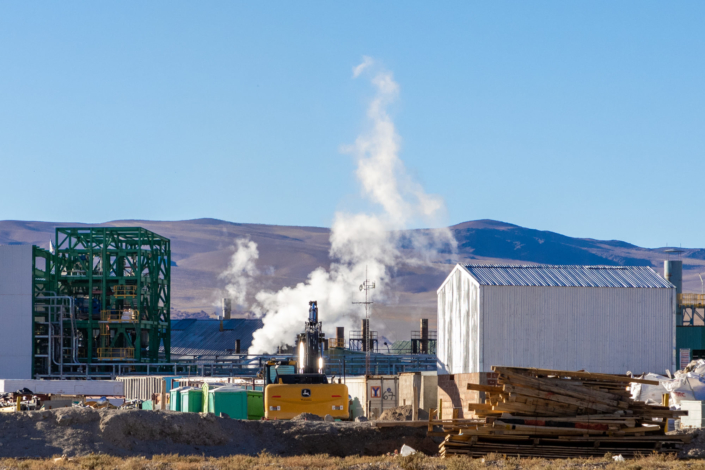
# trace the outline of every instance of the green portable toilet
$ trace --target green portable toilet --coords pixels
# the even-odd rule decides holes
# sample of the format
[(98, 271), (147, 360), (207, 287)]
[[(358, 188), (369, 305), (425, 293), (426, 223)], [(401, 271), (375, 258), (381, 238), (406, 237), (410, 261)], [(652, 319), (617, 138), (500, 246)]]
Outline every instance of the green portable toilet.
[(235, 385), (222, 387), (209, 391), (208, 411), (219, 417), (222, 412), (234, 419), (247, 419), (254, 420), (261, 419), (264, 415), (263, 392), (257, 391), (247, 390), (240, 386)]
[(181, 411), (181, 392), (185, 387), (178, 387), (170, 390), (170, 398), (169, 409), (172, 411)]
[(248, 419), (254, 420), (258, 420), (264, 417), (264, 395), (262, 391), (255, 391), (251, 390), (247, 391)]
[(181, 411), (186, 412), (201, 412), (202, 410), (203, 394), (202, 389), (193, 387), (187, 387), (181, 391)]

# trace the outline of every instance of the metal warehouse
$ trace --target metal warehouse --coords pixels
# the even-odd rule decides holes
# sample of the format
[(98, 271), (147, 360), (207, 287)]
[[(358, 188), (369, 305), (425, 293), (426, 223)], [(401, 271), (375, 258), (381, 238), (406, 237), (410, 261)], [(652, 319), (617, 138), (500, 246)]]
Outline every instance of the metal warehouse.
[(664, 373), (666, 369), (675, 371), (675, 332), (676, 288), (649, 267), (458, 264), (438, 290), (438, 350), (439, 374), (490, 372), (493, 365), (574, 370), (619, 374), (649, 372)]

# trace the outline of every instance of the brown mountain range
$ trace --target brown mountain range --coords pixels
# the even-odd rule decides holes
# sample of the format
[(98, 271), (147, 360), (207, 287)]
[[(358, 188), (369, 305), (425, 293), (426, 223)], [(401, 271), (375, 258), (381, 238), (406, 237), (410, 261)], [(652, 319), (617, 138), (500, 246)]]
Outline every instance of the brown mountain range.
[[(394, 271), (396, 291), (394, 304), (376, 305), (372, 328), (392, 339), (408, 339), (410, 330), (416, 330), (419, 318), (428, 318), (435, 324), (436, 290), (456, 262), (633, 265), (651, 266), (662, 274), (662, 261), (668, 257), (663, 248), (647, 249), (619, 241), (605, 241), (568, 237), (552, 232), (529, 229), (506, 223), (489, 220), (477, 220), (450, 227), (458, 242), (457, 253), (442, 249), (427, 267), (396, 266)], [(140, 226), (172, 239), (172, 304), (174, 316), (214, 316), (220, 311), (217, 307), (224, 281), (217, 276), (227, 268), (236, 238), (248, 237), (259, 245), (258, 267), (262, 275), (257, 278), (257, 288), (277, 289), (304, 281), (309, 273), (319, 266), (328, 268), (329, 232), (328, 228), (242, 224), (213, 219), (196, 219), (183, 221), (156, 221), (122, 220), (93, 225), (102, 226)], [(44, 222), (0, 221), (0, 244), (33, 244), (47, 248), (57, 226), (83, 226), (87, 224)], [(681, 256), (684, 262), (684, 291), (701, 292), (701, 284), (698, 273), (705, 272), (705, 249), (685, 249)]]

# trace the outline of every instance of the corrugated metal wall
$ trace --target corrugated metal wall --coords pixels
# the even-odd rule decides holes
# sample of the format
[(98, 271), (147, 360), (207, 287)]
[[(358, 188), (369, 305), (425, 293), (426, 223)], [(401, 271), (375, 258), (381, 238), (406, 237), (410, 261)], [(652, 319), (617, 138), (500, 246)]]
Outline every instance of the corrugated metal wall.
[(480, 322), (479, 301), (480, 291), (479, 287), (462, 268), (456, 267), (438, 292), (438, 330), (437, 355), (439, 362), (439, 374), (454, 373), (453, 371), (479, 371), (481, 358), (481, 351), (479, 347)]
[(0, 359), (0, 378), (9, 379), (32, 379), (32, 245), (13, 246), (0, 246), (0, 315)]
[(482, 310), (484, 314), (483, 342), (484, 368), (489, 371), (492, 365), (500, 365), (575, 370), (583, 369), (594, 372), (623, 374), (630, 370), (635, 373), (652, 372), (661, 374), (672, 367), (673, 339), (673, 306), (675, 290), (664, 288), (593, 288), (571, 287), (482, 286)]
[(152, 394), (157, 393), (161, 393), (161, 386), (163, 377), (158, 377), (118, 377), (115, 379), (124, 383), (124, 394), (126, 400), (138, 399), (143, 400), (148, 400), (152, 398)]
[(490, 372), (493, 365), (576, 370), (584, 369), (595, 372), (623, 374), (628, 371), (662, 373), (673, 367), (675, 290), (666, 288), (605, 288), (569, 287), (479, 286), (461, 269), (456, 268), (438, 292), (438, 346), (439, 374)]

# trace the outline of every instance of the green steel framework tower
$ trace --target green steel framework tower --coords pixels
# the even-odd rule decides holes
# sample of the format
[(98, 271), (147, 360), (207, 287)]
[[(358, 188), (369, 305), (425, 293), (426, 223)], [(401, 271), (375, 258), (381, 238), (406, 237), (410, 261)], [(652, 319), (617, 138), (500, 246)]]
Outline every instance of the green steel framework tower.
[(33, 376), (38, 377), (81, 375), (81, 363), (142, 363), (168, 362), (170, 358), (170, 275), (171, 261), (170, 240), (142, 228), (104, 227), (98, 228), (56, 228), (55, 253), (34, 247), (34, 280)]

